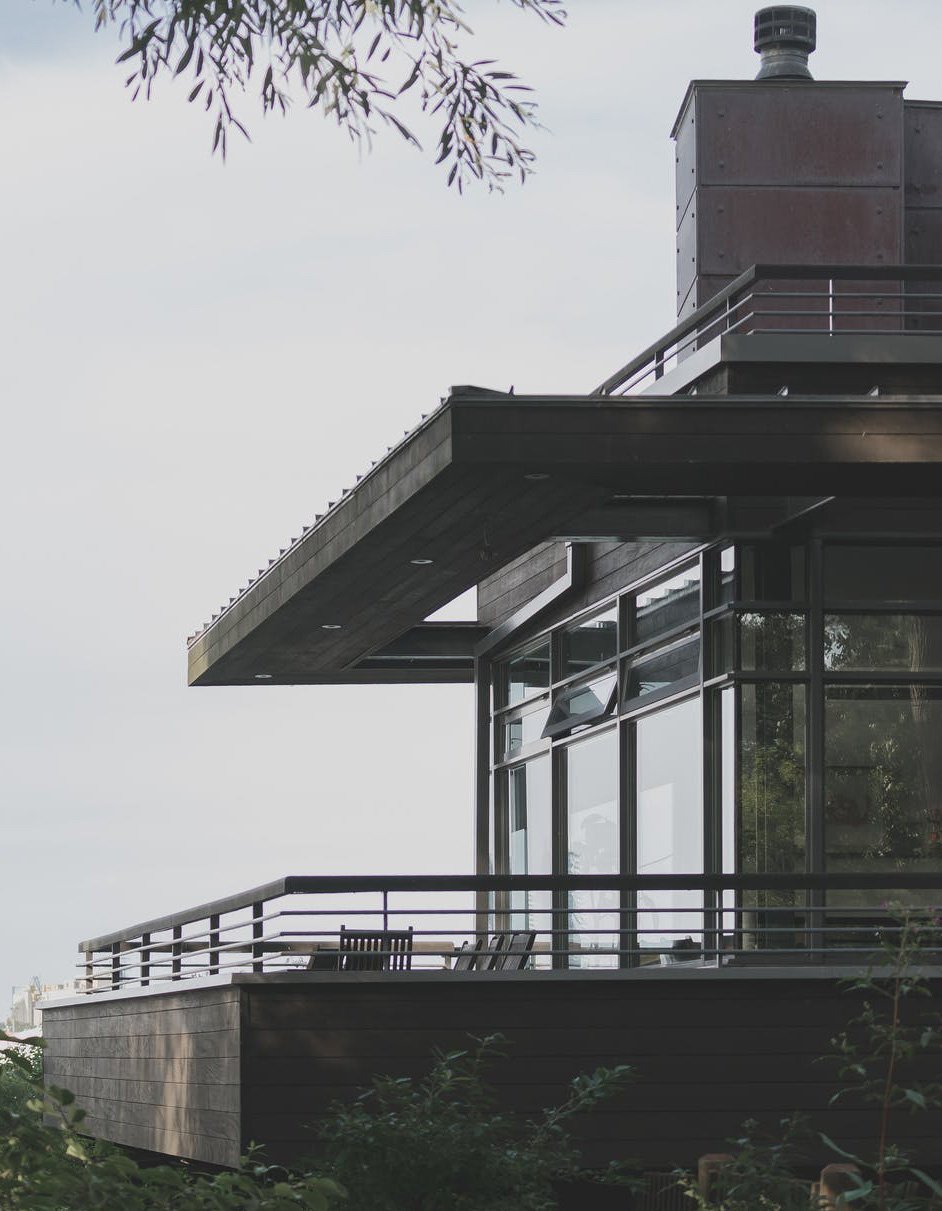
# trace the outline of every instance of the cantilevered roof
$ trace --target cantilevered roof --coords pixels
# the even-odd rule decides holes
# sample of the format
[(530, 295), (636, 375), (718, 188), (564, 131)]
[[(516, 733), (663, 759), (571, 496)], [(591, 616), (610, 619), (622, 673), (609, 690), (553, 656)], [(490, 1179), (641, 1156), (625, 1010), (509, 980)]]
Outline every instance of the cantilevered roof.
[(447, 399), (193, 638), (189, 645), (189, 682), (194, 685), (309, 684), (388, 680), (469, 680), (474, 646), (485, 634), (477, 625), (422, 624), (428, 615), (543, 540), (609, 532), (605, 517), (615, 518), (610, 532), (624, 537), (677, 537), (676, 505), (690, 499), (687, 537), (710, 537), (716, 528), (704, 500), (741, 496), (937, 496), (942, 455), (942, 394), (904, 399), (839, 396), (513, 396), (475, 388), (456, 388)]

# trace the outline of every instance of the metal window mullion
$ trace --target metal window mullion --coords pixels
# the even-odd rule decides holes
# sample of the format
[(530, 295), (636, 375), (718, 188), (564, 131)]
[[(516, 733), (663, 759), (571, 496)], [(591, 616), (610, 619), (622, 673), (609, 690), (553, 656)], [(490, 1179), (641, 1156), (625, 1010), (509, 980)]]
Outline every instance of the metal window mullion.
[[(808, 546), (808, 584), (810, 603), (807, 640), (809, 681), (806, 705), (806, 821), (807, 850), (805, 870), (809, 873), (823, 873), (825, 869), (825, 713), (824, 690), (824, 546), (820, 539), (813, 539)], [(810, 933), (808, 941), (813, 951), (821, 938), (825, 892), (817, 890), (807, 893)]]

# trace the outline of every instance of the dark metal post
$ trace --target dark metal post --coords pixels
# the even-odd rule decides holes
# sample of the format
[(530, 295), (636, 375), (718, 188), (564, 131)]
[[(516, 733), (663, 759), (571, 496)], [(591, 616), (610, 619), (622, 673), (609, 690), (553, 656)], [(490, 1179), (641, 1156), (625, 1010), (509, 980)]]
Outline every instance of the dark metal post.
[(252, 970), (256, 973), (262, 973), (264, 969), (264, 948), (262, 944), (264, 929), (263, 915), (265, 906), (264, 902), (254, 902), (253, 910), (252, 935), (253, 939), (252, 950)]
[(112, 957), (111, 962), (111, 987), (114, 991), (120, 987), (121, 979), (121, 942), (114, 942), (111, 948)]
[(178, 925), (173, 927), (172, 934), (172, 943), (171, 954), (172, 958), (171, 969), (171, 976), (172, 980), (179, 980), (181, 977), (182, 965), (182, 953), (183, 949), (182, 938), (182, 926)]
[(209, 915), (209, 973), (213, 975), (219, 974), (220, 915), (217, 913)]
[(142, 986), (148, 986), (150, 982), (151, 936), (149, 932), (142, 933), (140, 956), (140, 982)]
[(92, 993), (95, 989), (95, 979), (94, 952), (90, 950), (83, 951), (85, 963), (85, 978), (84, 980), (86, 993)]

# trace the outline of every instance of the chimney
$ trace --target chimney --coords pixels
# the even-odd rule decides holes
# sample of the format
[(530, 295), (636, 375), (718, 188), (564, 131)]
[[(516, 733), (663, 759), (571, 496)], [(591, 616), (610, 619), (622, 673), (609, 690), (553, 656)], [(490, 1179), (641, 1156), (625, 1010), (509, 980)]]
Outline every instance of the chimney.
[[(904, 262), (904, 135), (903, 82), (813, 81), (807, 59), (816, 44), (815, 12), (792, 5), (763, 8), (755, 16), (754, 43), (763, 60), (756, 80), (699, 80), (691, 82), (672, 134), (676, 141), (677, 318), (685, 318), (752, 264), (811, 264), (898, 265)], [(942, 111), (931, 113), (920, 111), (920, 138), (930, 158), (942, 164), (940, 139)], [(925, 208), (931, 200), (926, 187), (921, 195)], [(919, 172), (925, 183), (930, 181), (929, 171)]]
[(756, 80), (779, 79), (812, 79), (808, 64), (809, 56), (816, 48), (816, 13), (808, 8), (793, 6), (776, 6), (762, 9), (755, 14), (754, 27), (754, 48), (761, 56), (761, 66)]

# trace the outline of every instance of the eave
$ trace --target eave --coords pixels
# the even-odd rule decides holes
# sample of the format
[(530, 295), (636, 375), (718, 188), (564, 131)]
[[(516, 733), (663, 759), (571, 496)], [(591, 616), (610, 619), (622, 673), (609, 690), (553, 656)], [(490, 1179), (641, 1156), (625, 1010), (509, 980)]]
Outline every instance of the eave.
[[(775, 495), (926, 496), (938, 495), (942, 442), (942, 394), (902, 400), (866, 397), (512, 396), (474, 389), (458, 390), (190, 643), (189, 680), (193, 685), (310, 684), (382, 680), (468, 680), (473, 639), (466, 631), (452, 663), (440, 648), (438, 666), (409, 654), (429, 614), (538, 543), (572, 532), (574, 522), (618, 501)], [(689, 515), (712, 532), (711, 511), (701, 506)]]

